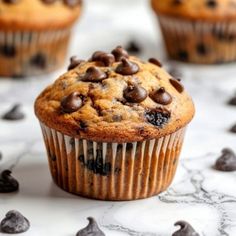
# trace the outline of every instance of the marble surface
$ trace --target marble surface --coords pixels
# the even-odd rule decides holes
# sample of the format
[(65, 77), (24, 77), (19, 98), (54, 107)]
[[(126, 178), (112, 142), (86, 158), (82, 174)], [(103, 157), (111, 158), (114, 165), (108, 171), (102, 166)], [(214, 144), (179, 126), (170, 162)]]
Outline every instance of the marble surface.
[(66, 67), (50, 75), (24, 80), (0, 80), (0, 116), (13, 104), (19, 102), (23, 104), (23, 109), (26, 115), (26, 119), (15, 122), (0, 121), (0, 151), (4, 154), (0, 163), (0, 171), (7, 168), (13, 170), (14, 176), (20, 181), (20, 191), (15, 194), (0, 194), (0, 219), (8, 210), (17, 209), (31, 220), (31, 229), (25, 235), (33, 236), (38, 235), (73, 236), (78, 230), (87, 224), (86, 217), (91, 216), (95, 217), (106, 235), (159, 236), (169, 236), (177, 229), (172, 225), (179, 220), (185, 220), (191, 223), (201, 236), (236, 236), (236, 172), (224, 173), (214, 170), (213, 166), (223, 147), (229, 147), (236, 151), (236, 135), (232, 134), (227, 131), (232, 124), (236, 122), (236, 108), (227, 106), (226, 102), (230, 96), (236, 92), (236, 64), (220, 66), (188, 66), (167, 61), (165, 58), (155, 18), (150, 9), (146, 0), (119, 1), (111, 0), (87, 0), (83, 17), (76, 27), (69, 55), (76, 54), (83, 58), (88, 58), (95, 49), (110, 50), (118, 44), (125, 45), (129, 40), (134, 39), (141, 45), (143, 50), (142, 55), (144, 59), (153, 56), (161, 58), (167, 68), (177, 65), (183, 76), (183, 82), (193, 97), (196, 105), (197, 112), (194, 120), (189, 127), (176, 177), (168, 190), (160, 195), (149, 199), (130, 202), (105, 202), (86, 199), (74, 196), (64, 192), (53, 184), (50, 175), (47, 164), (46, 155), (39, 126), (33, 112), (33, 102), (38, 93), (64, 71)]

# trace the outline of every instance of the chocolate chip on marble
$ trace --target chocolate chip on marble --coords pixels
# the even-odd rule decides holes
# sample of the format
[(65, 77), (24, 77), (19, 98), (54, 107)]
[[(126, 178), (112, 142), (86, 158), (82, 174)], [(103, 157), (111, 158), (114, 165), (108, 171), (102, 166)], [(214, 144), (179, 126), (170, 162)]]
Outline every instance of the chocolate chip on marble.
[(82, 0), (63, 0), (66, 5), (70, 7), (74, 7), (78, 6), (82, 4)]
[(184, 50), (180, 50), (179, 52), (178, 50), (177, 57), (178, 59), (182, 61), (188, 61), (189, 57), (188, 52)]
[(207, 7), (212, 8), (218, 7), (216, 6), (218, 5), (216, 0), (207, 0), (206, 3)]
[(236, 94), (231, 98), (230, 99), (227, 104), (229, 105), (236, 106)]
[(162, 128), (165, 124), (169, 122), (170, 116), (171, 116), (169, 111), (159, 108), (154, 108), (156, 109), (151, 109), (146, 111), (145, 114), (145, 118), (147, 121), (148, 122), (155, 126)]
[(130, 61), (126, 58), (122, 58), (121, 63), (117, 66), (116, 71), (116, 73), (123, 75), (131, 75), (135, 74), (139, 71), (139, 67), (138, 64), (135, 63)]
[(17, 180), (11, 176), (11, 171), (9, 170), (5, 170), (1, 173), (0, 178), (0, 193), (9, 193), (18, 191), (19, 188), (19, 184)]
[(107, 53), (100, 51), (96, 51), (92, 56), (91, 60), (94, 61), (98, 61), (103, 63), (105, 67), (106, 66), (110, 66), (115, 62), (115, 58), (113, 54), (109, 53)]
[(226, 172), (231, 171), (236, 171), (236, 156), (234, 152), (230, 149), (228, 148), (226, 148), (222, 150), (222, 154), (221, 155), (216, 161), (215, 165), (215, 169)]
[(77, 56), (72, 56), (70, 59), (70, 65), (68, 67), (68, 71), (73, 69), (80, 65), (83, 61), (84, 63), (84, 60), (81, 60), (76, 57)]
[(77, 232), (76, 236), (89, 236), (87, 235), (96, 236), (105, 236), (105, 235), (99, 228), (97, 223), (94, 218), (90, 217), (86, 218), (88, 219), (89, 223), (86, 227)]
[(159, 67), (162, 67), (162, 63), (158, 60), (155, 58), (150, 58), (148, 61), (153, 64)]
[(142, 87), (138, 85), (130, 85), (124, 90), (123, 95), (126, 100), (131, 103), (139, 103), (143, 101), (147, 98), (148, 94), (146, 90)]
[(11, 58), (15, 57), (16, 55), (16, 49), (13, 45), (9, 45), (5, 44), (7, 45), (0, 45), (0, 54), (1, 54), (6, 57)]
[(236, 124), (234, 124), (230, 129), (229, 131), (232, 133), (236, 133)]
[(171, 103), (172, 102), (172, 98), (170, 94), (166, 91), (164, 87), (162, 87), (156, 91), (152, 94), (151, 95), (150, 97), (157, 103), (161, 104), (162, 105), (167, 105)]
[(64, 97), (61, 101), (61, 110), (65, 113), (72, 113), (76, 111), (82, 107), (83, 103), (82, 97), (78, 92), (74, 92), (70, 94), (69, 95)]
[(116, 62), (122, 61), (120, 60), (123, 58), (129, 58), (129, 54), (128, 53), (123, 47), (119, 46), (118, 46), (111, 52), (115, 57)]
[(7, 120), (11, 120), (11, 121), (24, 119), (25, 115), (24, 114), (21, 110), (21, 105), (19, 104), (14, 104), (16, 105), (12, 105), (14, 106), (2, 116), (2, 119)]
[(27, 231), (30, 227), (30, 223), (28, 219), (23, 216), (20, 212), (13, 210), (12, 210), (8, 212), (7, 213), (5, 217), (1, 222), (0, 224), (1, 232), (9, 234), (14, 234), (23, 233)]
[(126, 51), (129, 53), (133, 54), (137, 54), (141, 52), (142, 51), (140, 46), (137, 42), (132, 40), (132, 41), (129, 42), (126, 48)]
[(45, 69), (47, 65), (47, 63), (46, 56), (44, 54), (40, 53), (39, 53), (35, 55), (31, 58), (30, 63), (31, 65), (36, 67), (40, 69)]
[(86, 71), (85, 75), (82, 77), (82, 81), (89, 82), (100, 82), (108, 77), (108, 75), (99, 68), (92, 66), (94, 67), (89, 67)]
[(180, 93), (182, 93), (184, 90), (184, 88), (182, 84), (176, 79), (170, 78), (169, 80), (172, 86)]
[(184, 221), (179, 221), (174, 224), (176, 226), (180, 226), (180, 229), (172, 234), (172, 236), (200, 236), (188, 222)]

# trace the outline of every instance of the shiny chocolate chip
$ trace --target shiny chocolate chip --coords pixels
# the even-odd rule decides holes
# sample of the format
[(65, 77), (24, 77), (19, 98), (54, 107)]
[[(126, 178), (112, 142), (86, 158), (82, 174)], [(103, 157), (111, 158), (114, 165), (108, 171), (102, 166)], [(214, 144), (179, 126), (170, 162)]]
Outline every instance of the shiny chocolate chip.
[(76, 57), (77, 56), (72, 56), (70, 59), (70, 65), (68, 67), (68, 71), (73, 69), (80, 65), (83, 61), (84, 63), (84, 60), (81, 60)]
[(172, 79), (169, 79), (170, 82), (173, 87), (180, 93), (182, 93), (184, 90), (184, 88), (182, 84), (176, 79), (170, 78)]
[(129, 53), (133, 54), (137, 54), (141, 52), (141, 48), (139, 44), (135, 41), (130, 41), (127, 46), (126, 49), (128, 52)]
[(1, 173), (0, 178), (0, 193), (9, 193), (18, 191), (19, 188), (19, 184), (17, 180), (11, 176), (11, 171), (9, 170), (5, 170)]
[(216, 8), (217, 6), (218, 5), (216, 0), (207, 0), (206, 3), (207, 7), (212, 8)]
[(123, 75), (131, 75), (135, 74), (139, 71), (139, 67), (137, 63), (132, 62), (125, 58), (122, 58), (121, 62), (116, 69), (116, 73)]
[(147, 98), (148, 93), (147, 92), (143, 87), (136, 85), (130, 85), (124, 90), (123, 95), (126, 100), (131, 103), (139, 103), (143, 101)]
[(2, 116), (2, 119), (7, 120), (11, 120), (11, 121), (24, 119), (25, 115), (24, 114), (21, 110), (21, 105), (19, 104), (14, 104), (16, 105), (12, 105), (14, 106)]
[(236, 171), (236, 156), (234, 152), (230, 149), (228, 148), (226, 148), (222, 150), (222, 154), (221, 155), (216, 161), (215, 165), (215, 169), (226, 172), (232, 171)]
[(179, 221), (174, 224), (176, 226), (180, 226), (180, 229), (172, 234), (172, 236), (200, 236), (188, 222), (184, 221)]
[(99, 228), (97, 223), (94, 218), (90, 217), (86, 218), (88, 219), (89, 223), (86, 227), (77, 232), (76, 236), (89, 236), (87, 235), (96, 236), (105, 236), (105, 235)]
[(82, 4), (82, 0), (63, 0), (66, 5), (70, 7), (74, 7), (78, 6)]
[(160, 61), (155, 58), (150, 58), (148, 61), (153, 64), (159, 67), (162, 67), (162, 65)]
[(30, 223), (28, 219), (23, 216), (20, 212), (13, 210), (12, 210), (8, 212), (7, 213), (5, 217), (1, 222), (0, 224), (1, 232), (9, 234), (17, 234), (26, 232), (30, 227)]
[(82, 107), (83, 103), (82, 97), (78, 92), (74, 92), (70, 94), (62, 99), (61, 104), (61, 110), (65, 113), (72, 113), (76, 111)]
[(167, 105), (171, 103), (172, 102), (172, 98), (170, 94), (166, 91), (164, 87), (161, 87), (161, 88), (157, 90), (157, 91), (152, 94), (151, 93), (151, 98), (157, 103), (158, 103), (162, 105)]
[(120, 46), (116, 47), (112, 52), (112, 53), (115, 57), (116, 62), (121, 61), (122, 58), (129, 58), (129, 54), (128, 53), (125, 49)]
[(100, 68), (94, 67), (89, 67), (86, 71), (85, 75), (82, 77), (82, 81), (89, 82), (100, 82), (108, 77), (106, 73), (101, 70)]
[(100, 51), (96, 51), (98, 52), (95, 52), (92, 56), (91, 60), (94, 61), (98, 61), (103, 63), (105, 67), (106, 66), (110, 66), (115, 62), (115, 58), (113, 54), (107, 53)]
[(171, 115), (169, 111), (159, 108), (154, 108), (156, 109), (151, 109), (146, 111), (145, 113), (145, 117), (146, 121), (157, 127), (162, 128), (169, 120)]

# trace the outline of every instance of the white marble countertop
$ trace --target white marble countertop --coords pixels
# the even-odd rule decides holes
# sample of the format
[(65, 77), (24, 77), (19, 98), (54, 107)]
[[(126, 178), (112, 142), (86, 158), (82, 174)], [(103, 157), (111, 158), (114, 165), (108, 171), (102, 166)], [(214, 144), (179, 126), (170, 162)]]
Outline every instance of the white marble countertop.
[[(173, 183), (167, 191), (158, 196), (149, 199), (130, 202), (103, 202), (78, 197), (64, 192), (53, 184), (50, 176), (44, 147), (39, 126), (33, 112), (33, 101), (39, 92), (65, 70), (65, 68), (50, 75), (24, 80), (0, 80), (0, 115), (15, 103), (19, 102), (23, 104), (23, 109), (26, 114), (26, 119), (15, 122), (0, 121), (0, 150), (3, 154), (3, 158), (0, 162), (0, 170), (8, 168), (13, 169), (14, 175), (20, 182), (20, 191), (15, 194), (0, 194), (0, 218), (2, 219), (8, 210), (15, 209), (23, 213), (31, 222), (31, 229), (23, 235), (58, 236), (73, 236), (81, 228), (87, 225), (86, 217), (91, 216), (96, 218), (101, 228), (107, 235), (158, 236), (169, 236), (177, 229), (172, 225), (179, 220), (185, 220), (191, 223), (201, 236), (236, 235), (236, 172), (227, 173), (216, 171), (212, 167), (222, 148), (229, 147), (236, 151), (236, 135), (227, 131), (232, 124), (236, 122), (236, 107), (226, 106), (226, 101), (236, 90), (236, 64), (220, 66), (191, 66), (179, 65), (185, 86), (194, 98), (197, 112), (194, 120), (189, 128), (177, 173)], [(167, 67), (171, 64), (164, 59), (161, 41), (157, 34), (155, 18), (152, 14), (146, 0), (124, 0), (120, 1), (110, 0), (87, 0), (83, 18), (75, 29), (75, 33), (69, 54), (76, 54), (83, 58), (88, 58), (94, 50), (100, 49), (109, 51), (118, 44), (123, 45), (133, 38), (143, 47), (142, 57), (146, 59), (153, 56), (161, 59)]]

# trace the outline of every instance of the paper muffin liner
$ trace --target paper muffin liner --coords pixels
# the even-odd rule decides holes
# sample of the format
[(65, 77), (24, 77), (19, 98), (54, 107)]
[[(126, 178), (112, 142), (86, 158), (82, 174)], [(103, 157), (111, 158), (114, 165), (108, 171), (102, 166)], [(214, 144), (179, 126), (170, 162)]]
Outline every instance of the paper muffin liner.
[(182, 61), (196, 63), (210, 64), (231, 62), (236, 60), (236, 21), (226, 22), (227, 21), (218, 22), (194, 21), (175, 18), (169, 16), (159, 15), (159, 20), (164, 39), (166, 46), (167, 51), (170, 58)]
[(67, 28), (68, 29), (37, 32), (32, 32), (20, 31), (16, 32), (6, 31), (0, 31), (0, 76), (13, 77), (13, 78), (30, 76), (35, 75), (39, 75), (48, 72), (52, 71), (59, 67), (63, 64), (65, 59), (70, 37), (71, 29)]
[(155, 195), (167, 189), (171, 182), (175, 174), (186, 128), (183, 128), (171, 134), (158, 139), (149, 140), (141, 142), (125, 143), (120, 144), (114, 143), (95, 142), (87, 140), (70, 137), (48, 127), (41, 123), (42, 131), (46, 147), (51, 174), (53, 179), (57, 185), (66, 191), (71, 193), (90, 198), (105, 200), (131, 200), (145, 198)]

